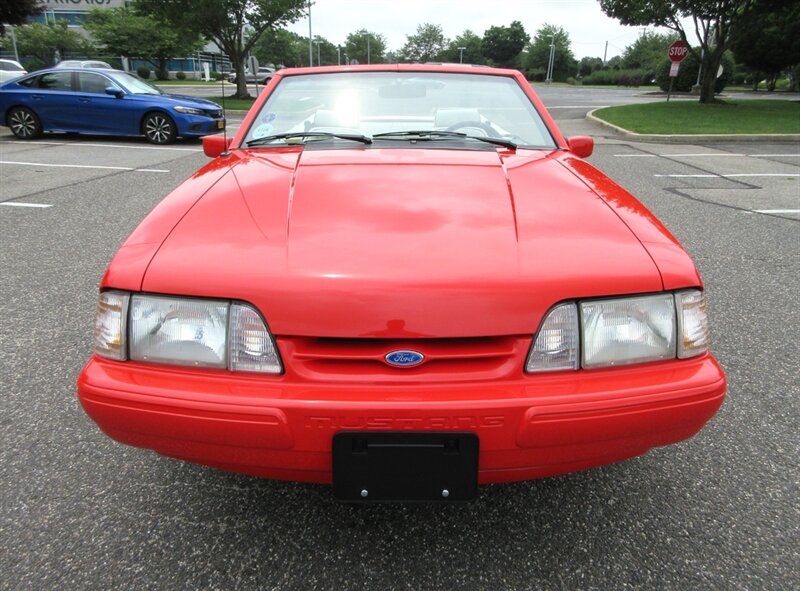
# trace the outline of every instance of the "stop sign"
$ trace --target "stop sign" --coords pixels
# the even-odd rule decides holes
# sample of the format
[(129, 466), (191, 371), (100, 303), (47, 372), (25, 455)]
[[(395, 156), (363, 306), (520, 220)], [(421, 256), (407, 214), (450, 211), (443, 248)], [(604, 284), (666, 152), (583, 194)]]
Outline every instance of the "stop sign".
[(670, 60), (674, 63), (679, 63), (683, 61), (687, 56), (689, 52), (689, 49), (686, 43), (682, 40), (678, 39), (669, 47), (668, 52), (668, 56)]

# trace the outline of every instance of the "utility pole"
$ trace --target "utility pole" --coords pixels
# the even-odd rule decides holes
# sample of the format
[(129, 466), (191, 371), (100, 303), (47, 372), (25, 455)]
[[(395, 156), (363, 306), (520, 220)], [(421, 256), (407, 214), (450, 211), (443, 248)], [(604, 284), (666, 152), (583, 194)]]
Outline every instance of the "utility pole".
[(463, 53), (466, 48), (467, 47), (458, 47), (458, 49), (460, 53), (460, 59), (459, 63), (462, 64), (463, 64)]
[(341, 50), (340, 46), (337, 45), (337, 61), (338, 65), (341, 65)]
[(607, 57), (608, 41), (606, 41), (605, 44), (604, 54), (603, 61), (603, 65), (605, 66), (607, 62), (606, 57)]
[(313, 68), (313, 62), (312, 33), (311, 10), (311, 0), (308, 0), (308, 9), (309, 31), (309, 63)]
[(315, 42), (317, 46), (317, 58), (318, 56), (317, 65), (321, 66), (320, 48), (320, 44), (321, 42), (318, 38)]
[(371, 64), (370, 59), (371, 58), (370, 51), (370, 40), (371, 36), (369, 33), (367, 36), (367, 64)]

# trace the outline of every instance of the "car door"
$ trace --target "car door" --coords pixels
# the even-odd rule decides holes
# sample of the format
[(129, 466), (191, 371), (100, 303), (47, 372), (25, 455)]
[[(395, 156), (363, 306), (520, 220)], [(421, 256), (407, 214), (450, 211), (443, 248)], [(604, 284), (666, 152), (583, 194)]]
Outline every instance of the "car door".
[[(119, 86), (110, 79), (102, 74), (91, 72), (78, 72), (78, 101), (83, 129), (88, 132), (134, 135), (138, 133), (138, 121), (135, 111), (135, 107)], [(106, 88), (110, 87), (118, 90), (122, 93), (118, 96), (106, 94)]]
[(43, 73), (36, 81), (35, 88), (31, 88), (30, 99), (30, 105), (40, 118), (44, 128), (49, 131), (74, 131), (79, 129), (80, 119), (76, 89), (76, 82), (74, 73), (70, 71), (53, 71)]

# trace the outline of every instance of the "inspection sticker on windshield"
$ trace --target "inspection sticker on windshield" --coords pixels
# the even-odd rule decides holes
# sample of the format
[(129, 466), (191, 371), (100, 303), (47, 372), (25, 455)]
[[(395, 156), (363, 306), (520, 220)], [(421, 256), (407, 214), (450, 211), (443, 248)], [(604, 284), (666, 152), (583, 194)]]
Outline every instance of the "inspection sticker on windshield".
[(269, 124), (261, 124), (253, 130), (252, 135), (253, 139), (259, 139), (271, 135), (274, 129), (273, 125)]

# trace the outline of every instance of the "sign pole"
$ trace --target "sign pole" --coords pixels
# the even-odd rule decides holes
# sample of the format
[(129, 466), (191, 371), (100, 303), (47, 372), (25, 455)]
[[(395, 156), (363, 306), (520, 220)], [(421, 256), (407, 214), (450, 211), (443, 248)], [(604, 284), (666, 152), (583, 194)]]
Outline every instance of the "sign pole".
[(671, 63), (669, 74), (670, 78), (670, 83), (667, 98), (667, 102), (669, 102), (675, 79), (678, 75), (680, 63), (685, 59), (689, 52), (689, 49), (685, 42), (678, 38), (669, 48), (668, 51), (668, 57)]

